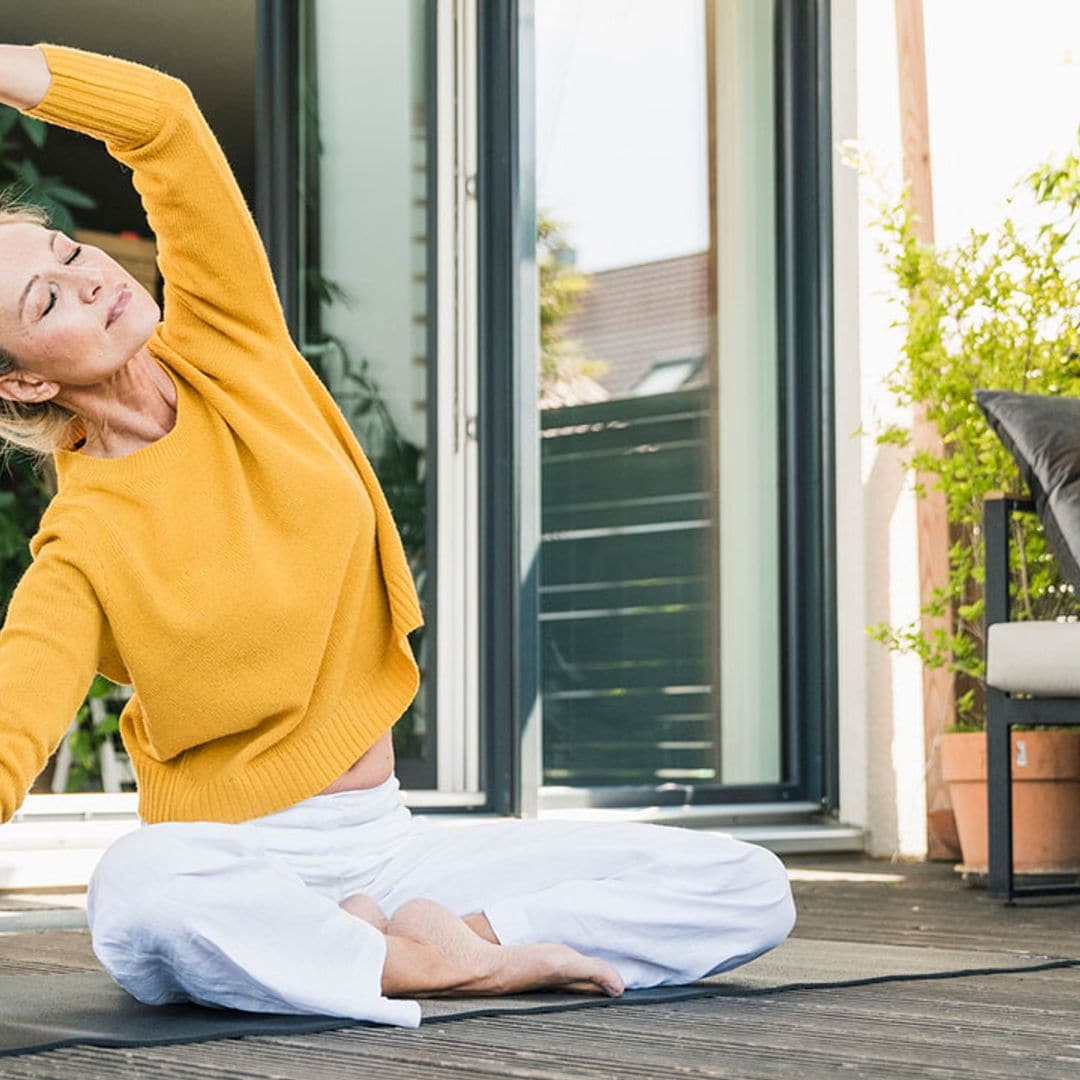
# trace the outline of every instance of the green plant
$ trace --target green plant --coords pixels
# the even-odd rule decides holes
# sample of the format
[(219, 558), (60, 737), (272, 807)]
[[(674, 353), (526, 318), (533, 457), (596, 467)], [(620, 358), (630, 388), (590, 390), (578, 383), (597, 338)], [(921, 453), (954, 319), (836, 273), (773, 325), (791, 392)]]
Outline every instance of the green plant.
[[(46, 141), (49, 126), (37, 118), (28, 116), (10, 106), (0, 106), (0, 178), (6, 173), (7, 180), (3, 184), (7, 194), (16, 196), (20, 201), (38, 204), (48, 211), (53, 226), (70, 235), (77, 225), (69, 208), (90, 209), (96, 208), (96, 201), (90, 196), (66, 184), (59, 177), (43, 175), (32, 159), (26, 156), (28, 149), (23, 139), (40, 151)], [(22, 138), (10, 138), (16, 134), (21, 134)]]
[(564, 323), (580, 309), (583, 296), (592, 286), (590, 278), (575, 267), (572, 258), (572, 248), (566, 236), (566, 225), (541, 212), (538, 216), (536, 244), (539, 286), (540, 356), (540, 383), (541, 397), (549, 386), (577, 375), (592, 377), (604, 374), (610, 367), (609, 361), (585, 356), (579, 341), (564, 336)]
[(19, 580), (32, 561), (28, 544), (52, 495), (51, 485), (36, 472), (31, 461), (20, 451), (15, 451), (10, 458), (0, 494), (0, 626), (6, 617), (10, 598)]
[(110, 736), (119, 732), (119, 714), (107, 710), (100, 721), (95, 722), (89, 703), (92, 699), (108, 697), (115, 692), (117, 686), (99, 674), (95, 678), (85, 700), (76, 714), (77, 726), (70, 739), (72, 759), (65, 788), (66, 793), (75, 793), (101, 790), (102, 780), (99, 754), (101, 746)]
[[(893, 651), (916, 653), (929, 668), (945, 666), (957, 675), (957, 730), (984, 728), (983, 553), (981, 521), (985, 496), (993, 491), (1021, 491), (1023, 487), (1013, 459), (987, 425), (973, 394), (978, 387), (1071, 396), (1080, 392), (1080, 163), (1075, 150), (1059, 162), (1045, 164), (1030, 175), (1012, 197), (1028, 199), (1036, 224), (1021, 227), (1010, 214), (991, 231), (971, 231), (961, 243), (940, 250), (918, 242), (907, 194), (879, 206), (878, 228), (905, 334), (902, 356), (885, 384), (900, 407), (923, 406), (925, 419), (940, 435), (941, 452), (914, 447), (911, 426), (892, 422), (876, 433), (877, 443), (898, 446), (908, 471), (928, 474), (944, 494), (950, 528), (949, 585), (935, 590), (922, 614), (948, 617), (950, 628), (924, 634), (918, 621), (897, 628), (884, 623), (867, 628), (870, 635)], [(1011, 523), (1013, 556), (1011, 591), (1016, 619), (1049, 619), (1075, 616), (1080, 608), (1071, 586), (1062, 581), (1036, 516), (1019, 514)], [(915, 495), (925, 498), (926, 488), (916, 483)]]

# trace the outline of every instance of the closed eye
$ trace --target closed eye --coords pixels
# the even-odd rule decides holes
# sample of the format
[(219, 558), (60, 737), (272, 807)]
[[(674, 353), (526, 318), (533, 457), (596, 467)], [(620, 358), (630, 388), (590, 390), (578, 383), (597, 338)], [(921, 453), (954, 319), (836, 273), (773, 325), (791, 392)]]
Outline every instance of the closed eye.
[[(55, 304), (57, 295), (52, 286), (50, 286), (50, 302), (43, 311), (41, 318), (49, 313)], [(81, 252), (81, 245), (77, 247), (69, 258), (65, 260), (65, 264), (70, 264), (78, 257)]]

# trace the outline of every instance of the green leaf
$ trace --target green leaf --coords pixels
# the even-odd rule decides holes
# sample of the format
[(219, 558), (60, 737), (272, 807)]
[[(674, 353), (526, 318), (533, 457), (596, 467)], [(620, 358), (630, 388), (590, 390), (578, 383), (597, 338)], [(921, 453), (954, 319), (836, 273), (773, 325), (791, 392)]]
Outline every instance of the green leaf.
[(13, 172), (19, 179), (36, 188), (40, 184), (41, 175), (36, 165), (31, 160), (24, 160), (13, 164), (11, 167)]
[[(1016, 463), (990, 430), (975, 400), (976, 388), (1080, 396), (1080, 147), (1030, 172), (1025, 197), (1031, 205), (1020, 214), (1020, 193), (1011, 197), (1007, 213), (990, 229), (970, 230), (955, 243), (938, 248), (919, 243), (907, 192), (881, 199), (874, 225), (890, 279), (889, 298), (900, 315), (893, 323), (903, 334), (902, 351), (882, 385), (900, 410), (920, 410), (940, 441), (934, 446), (912, 441), (908, 424), (889, 424), (875, 434), (876, 443), (897, 445), (915, 497), (943, 492), (949, 529), (947, 582), (933, 589), (921, 612), (941, 621), (924, 634), (919, 624), (871, 626), (866, 633), (892, 651), (914, 653), (928, 668), (945, 668), (957, 675), (955, 706), (966, 727), (983, 724), (985, 664), (983, 634), (985, 572), (982, 531), (983, 502), (989, 492), (1022, 490)], [(1010, 590), (1016, 619), (1080, 618), (1080, 601), (1061, 576), (1035, 515), (1016, 515), (1011, 524)]]
[(90, 196), (66, 185), (54, 178), (48, 177), (40, 185), (41, 190), (59, 201), (78, 208), (93, 209), (98, 205), (96, 200)]
[(96, 725), (96, 731), (103, 735), (115, 734), (119, 732), (119, 716), (113, 713), (106, 713), (101, 722)]
[(48, 125), (39, 118), (28, 116), (18, 111), (16, 115), (22, 128), (35, 147), (42, 148), (46, 140), (48, 129)]

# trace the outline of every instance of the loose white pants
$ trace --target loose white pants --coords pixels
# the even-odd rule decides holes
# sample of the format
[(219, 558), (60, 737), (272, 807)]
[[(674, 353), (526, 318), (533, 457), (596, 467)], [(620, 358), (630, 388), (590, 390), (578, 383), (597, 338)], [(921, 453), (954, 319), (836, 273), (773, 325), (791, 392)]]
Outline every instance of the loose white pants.
[(410, 898), (429, 897), (461, 915), (483, 911), (503, 945), (557, 941), (614, 964), (628, 989), (685, 983), (740, 965), (781, 943), (789, 933), (796, 917), (786, 870), (768, 850), (725, 836), (649, 824), (513, 821), (443, 828), (412, 814), (403, 803), (396, 776), (376, 788), (317, 795), (280, 812), (238, 823), (200, 822), (145, 823), (110, 846), (95, 869), (89, 885), (87, 908), (94, 952), (118, 984), (145, 1004), (190, 1001), (212, 1007), (262, 1012), (324, 1014), (416, 1028), (422, 1018), (418, 1001), (385, 998), (380, 987), (387, 940), (378, 930), (338, 906), (355, 892), (369, 895), (389, 916)]

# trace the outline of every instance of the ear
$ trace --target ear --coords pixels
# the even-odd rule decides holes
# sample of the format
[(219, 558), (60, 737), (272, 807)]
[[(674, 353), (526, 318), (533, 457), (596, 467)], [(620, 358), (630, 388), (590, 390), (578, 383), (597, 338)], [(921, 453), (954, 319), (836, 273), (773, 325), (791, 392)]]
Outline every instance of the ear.
[(35, 404), (47, 401), (56, 396), (60, 388), (59, 384), (46, 380), (23, 371), (14, 371), (0, 376), (0, 397), (23, 404)]

